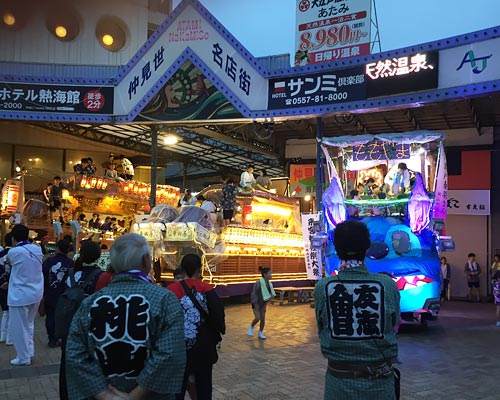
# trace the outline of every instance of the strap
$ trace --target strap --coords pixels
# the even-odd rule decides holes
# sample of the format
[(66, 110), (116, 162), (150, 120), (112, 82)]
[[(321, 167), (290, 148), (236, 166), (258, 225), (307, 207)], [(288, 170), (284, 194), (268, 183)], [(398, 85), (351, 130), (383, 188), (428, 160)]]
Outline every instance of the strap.
[(69, 272), (70, 284), (71, 282), (71, 287), (73, 287), (77, 285), (82, 287), (85, 288), (90, 285), (95, 277), (101, 270), (96, 268), (96, 269), (89, 274), (84, 280), (77, 283), (74, 275), (75, 273), (74, 268), (71, 268)]
[(74, 275), (75, 272), (73, 268), (72, 267), (69, 271), (69, 275), (71, 286), (72, 287), (76, 286), (76, 283)]
[(85, 288), (91, 284), (97, 274), (101, 272), (101, 270), (96, 268), (96, 269), (89, 274), (85, 279), (83, 283), (83, 288)]
[(179, 281), (184, 290), (186, 294), (190, 298), (194, 305), (200, 313), (200, 314), (209, 325), (210, 323), (210, 318), (208, 314), (199, 303), (193, 294), (192, 289), (188, 287), (188, 285), (182, 280), (180, 281)]

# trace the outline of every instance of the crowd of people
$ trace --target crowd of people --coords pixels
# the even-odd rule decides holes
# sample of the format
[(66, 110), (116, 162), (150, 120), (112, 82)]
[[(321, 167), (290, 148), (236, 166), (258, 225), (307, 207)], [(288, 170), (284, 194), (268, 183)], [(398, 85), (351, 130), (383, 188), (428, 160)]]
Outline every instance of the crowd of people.
[[(93, 398), (100, 399), (115, 399), (156, 398), (181, 400), (187, 391), (193, 400), (211, 399), (213, 366), (218, 360), (218, 348), (226, 331), (224, 307), (214, 288), (202, 280), (202, 259), (196, 254), (186, 254), (174, 274), (175, 281), (166, 287), (156, 285), (151, 279), (151, 250), (145, 238), (137, 234), (126, 234), (116, 239), (110, 249), (110, 268), (105, 272), (96, 264), (102, 252), (97, 242), (85, 239), (80, 243), (79, 256), (75, 261), (67, 255), (71, 250), (70, 237), (57, 241), (54, 255), (44, 257), (45, 249), (29, 239), (29, 229), (23, 225), (15, 225), (5, 238), (6, 248), (0, 252), (0, 303), (2, 314), (0, 341), (15, 347), (16, 357), (10, 361), (13, 366), (29, 366), (35, 353), (34, 338), (34, 323), (37, 312), (45, 318), (48, 347), (61, 347), (59, 392), (61, 399)], [(334, 233), (334, 247), (342, 261), (339, 273), (319, 281), (315, 289), (315, 310), (322, 353), (328, 361), (325, 383), (325, 398), (352, 398), (353, 393), (376, 399), (397, 399), (399, 374), (395, 366), (397, 362), (397, 329), (399, 322), (399, 293), (395, 282), (387, 275), (370, 273), (364, 263), (365, 254), (370, 245), (369, 232), (363, 223), (351, 220), (338, 225)], [(251, 304), (254, 316), (246, 334), (253, 337), (255, 328), (259, 323), (258, 339), (265, 340), (266, 308), (275, 295), (270, 268), (260, 267), (261, 277), (254, 285), (251, 295)], [(497, 305), (497, 325), (500, 326), (500, 256), (496, 255), (491, 269), (494, 300)], [(471, 252), (464, 268), (470, 288), (476, 289), (481, 269)], [(451, 267), (443, 256), (441, 262), (444, 292), (451, 279)], [(99, 215), (94, 214), (93, 222), (99, 221)]]
[(117, 398), (160, 398), (183, 399), (187, 389), (193, 399), (210, 399), (212, 391), (212, 367), (218, 360), (217, 347), (225, 331), (224, 308), (213, 287), (201, 281), (202, 260), (197, 254), (188, 254), (182, 258), (176, 281), (166, 288), (157, 285), (149, 278), (151, 267), (151, 250), (145, 238), (136, 234), (125, 234), (114, 241), (109, 254), (112, 267), (104, 273), (97, 264), (101, 251), (98, 243), (87, 240), (81, 241), (78, 258), (74, 261), (68, 254), (72, 245), (65, 239), (57, 241), (55, 254), (44, 258), (41, 246), (29, 240), (29, 229), (23, 225), (16, 225), (6, 237), (6, 243), (12, 245), (0, 254), (0, 303), (2, 310), (0, 341), (14, 346), (17, 356), (10, 361), (13, 366), (29, 366), (34, 355), (34, 321), (37, 312), (44, 316), (49, 348), (61, 347), (59, 390), (61, 399), (86, 398), (106, 399)]

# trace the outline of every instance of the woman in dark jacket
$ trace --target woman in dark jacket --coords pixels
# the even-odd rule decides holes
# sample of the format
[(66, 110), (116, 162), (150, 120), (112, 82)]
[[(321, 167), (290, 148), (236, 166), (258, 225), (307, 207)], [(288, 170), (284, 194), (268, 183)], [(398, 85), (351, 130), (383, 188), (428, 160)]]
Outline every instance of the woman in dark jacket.
[[(99, 267), (97, 264), (98, 259), (100, 258), (101, 252), (99, 244), (90, 240), (82, 241), (79, 252), (79, 258), (75, 261), (75, 265), (73, 270), (74, 274), (75, 283), (81, 285), (92, 273), (93, 277), (88, 285), (85, 285), (84, 290), (86, 296), (93, 294), (96, 290), (96, 285), (99, 278), (103, 271)], [(60, 399), (64, 400), (68, 399), (66, 376), (66, 340), (63, 338), (61, 345), (62, 350), (59, 377), (59, 387)], [(71, 280), (69, 276), (65, 281), (66, 287), (71, 287)]]

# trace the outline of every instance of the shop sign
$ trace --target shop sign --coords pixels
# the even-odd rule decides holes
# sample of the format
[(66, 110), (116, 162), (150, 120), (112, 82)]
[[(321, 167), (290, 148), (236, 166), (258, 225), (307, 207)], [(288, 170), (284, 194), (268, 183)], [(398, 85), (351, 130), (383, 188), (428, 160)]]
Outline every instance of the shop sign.
[(316, 232), (317, 228), (316, 228), (319, 224), (320, 218), (318, 212), (313, 214), (302, 214), (302, 232), (304, 243), (304, 251), (307, 276), (309, 280), (318, 280), (322, 278), (322, 265), (320, 253), (317, 249), (312, 247), (312, 240), (313, 236)]
[(447, 202), (447, 215), (490, 215), (490, 190), (448, 190), (447, 195), (448, 195)]
[(290, 191), (293, 197), (304, 197), (307, 195), (314, 195), (315, 191), (315, 172), (316, 164), (290, 164)]
[(15, 112), (44, 112), (59, 113), (113, 115), (113, 104), (114, 88), (110, 87), (61, 85), (27, 84), (12, 82), (0, 82), (0, 111)]
[(340, 60), (345, 58), (362, 56), (370, 53), (371, 4), (371, 0), (296, 0), (296, 43), (295, 66)]
[(363, 67), (358, 67), (343, 70), (312, 74), (279, 78), (279, 79), (269, 79), (269, 92), (268, 109), (281, 109), (293, 107), (311, 107), (322, 105), (355, 101), (366, 99), (365, 86), (365, 78)]
[(439, 72), (439, 88), (446, 88), (460, 86), (469, 84), (496, 80), (500, 79), (500, 37), (494, 39), (472, 43), (467, 45), (440, 51), (439, 56), (440, 71)]
[(427, 52), (372, 62), (365, 65), (366, 81), (366, 90), (368, 98), (434, 89), (438, 87), (438, 52)]
[(129, 113), (139, 102), (143, 97), (151, 91), (181, 54), (187, 48), (191, 49), (216, 75), (250, 110), (261, 110), (266, 109), (267, 91), (267, 81), (241, 54), (234, 49), (233, 45), (210, 24), (192, 5), (188, 4), (178, 16), (144, 54), (140, 60), (131, 68), (117, 86), (117, 95), (115, 99), (115, 110), (117, 115), (124, 115)]

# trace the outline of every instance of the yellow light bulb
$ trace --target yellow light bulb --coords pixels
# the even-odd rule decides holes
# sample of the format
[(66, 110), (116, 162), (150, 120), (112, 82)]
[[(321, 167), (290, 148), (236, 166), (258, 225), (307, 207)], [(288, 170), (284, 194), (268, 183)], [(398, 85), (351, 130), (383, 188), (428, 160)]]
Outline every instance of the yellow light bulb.
[(67, 35), (67, 29), (63, 26), (57, 26), (55, 29), (55, 33), (57, 37), (61, 38), (65, 38)]
[(6, 25), (11, 26), (12, 26), (15, 24), (16, 20), (13, 14), (9, 12), (3, 14), (3, 21)]
[(102, 40), (103, 44), (107, 46), (111, 46), (114, 42), (114, 40), (113, 36), (109, 34), (105, 34), (104, 36), (103, 34)]

